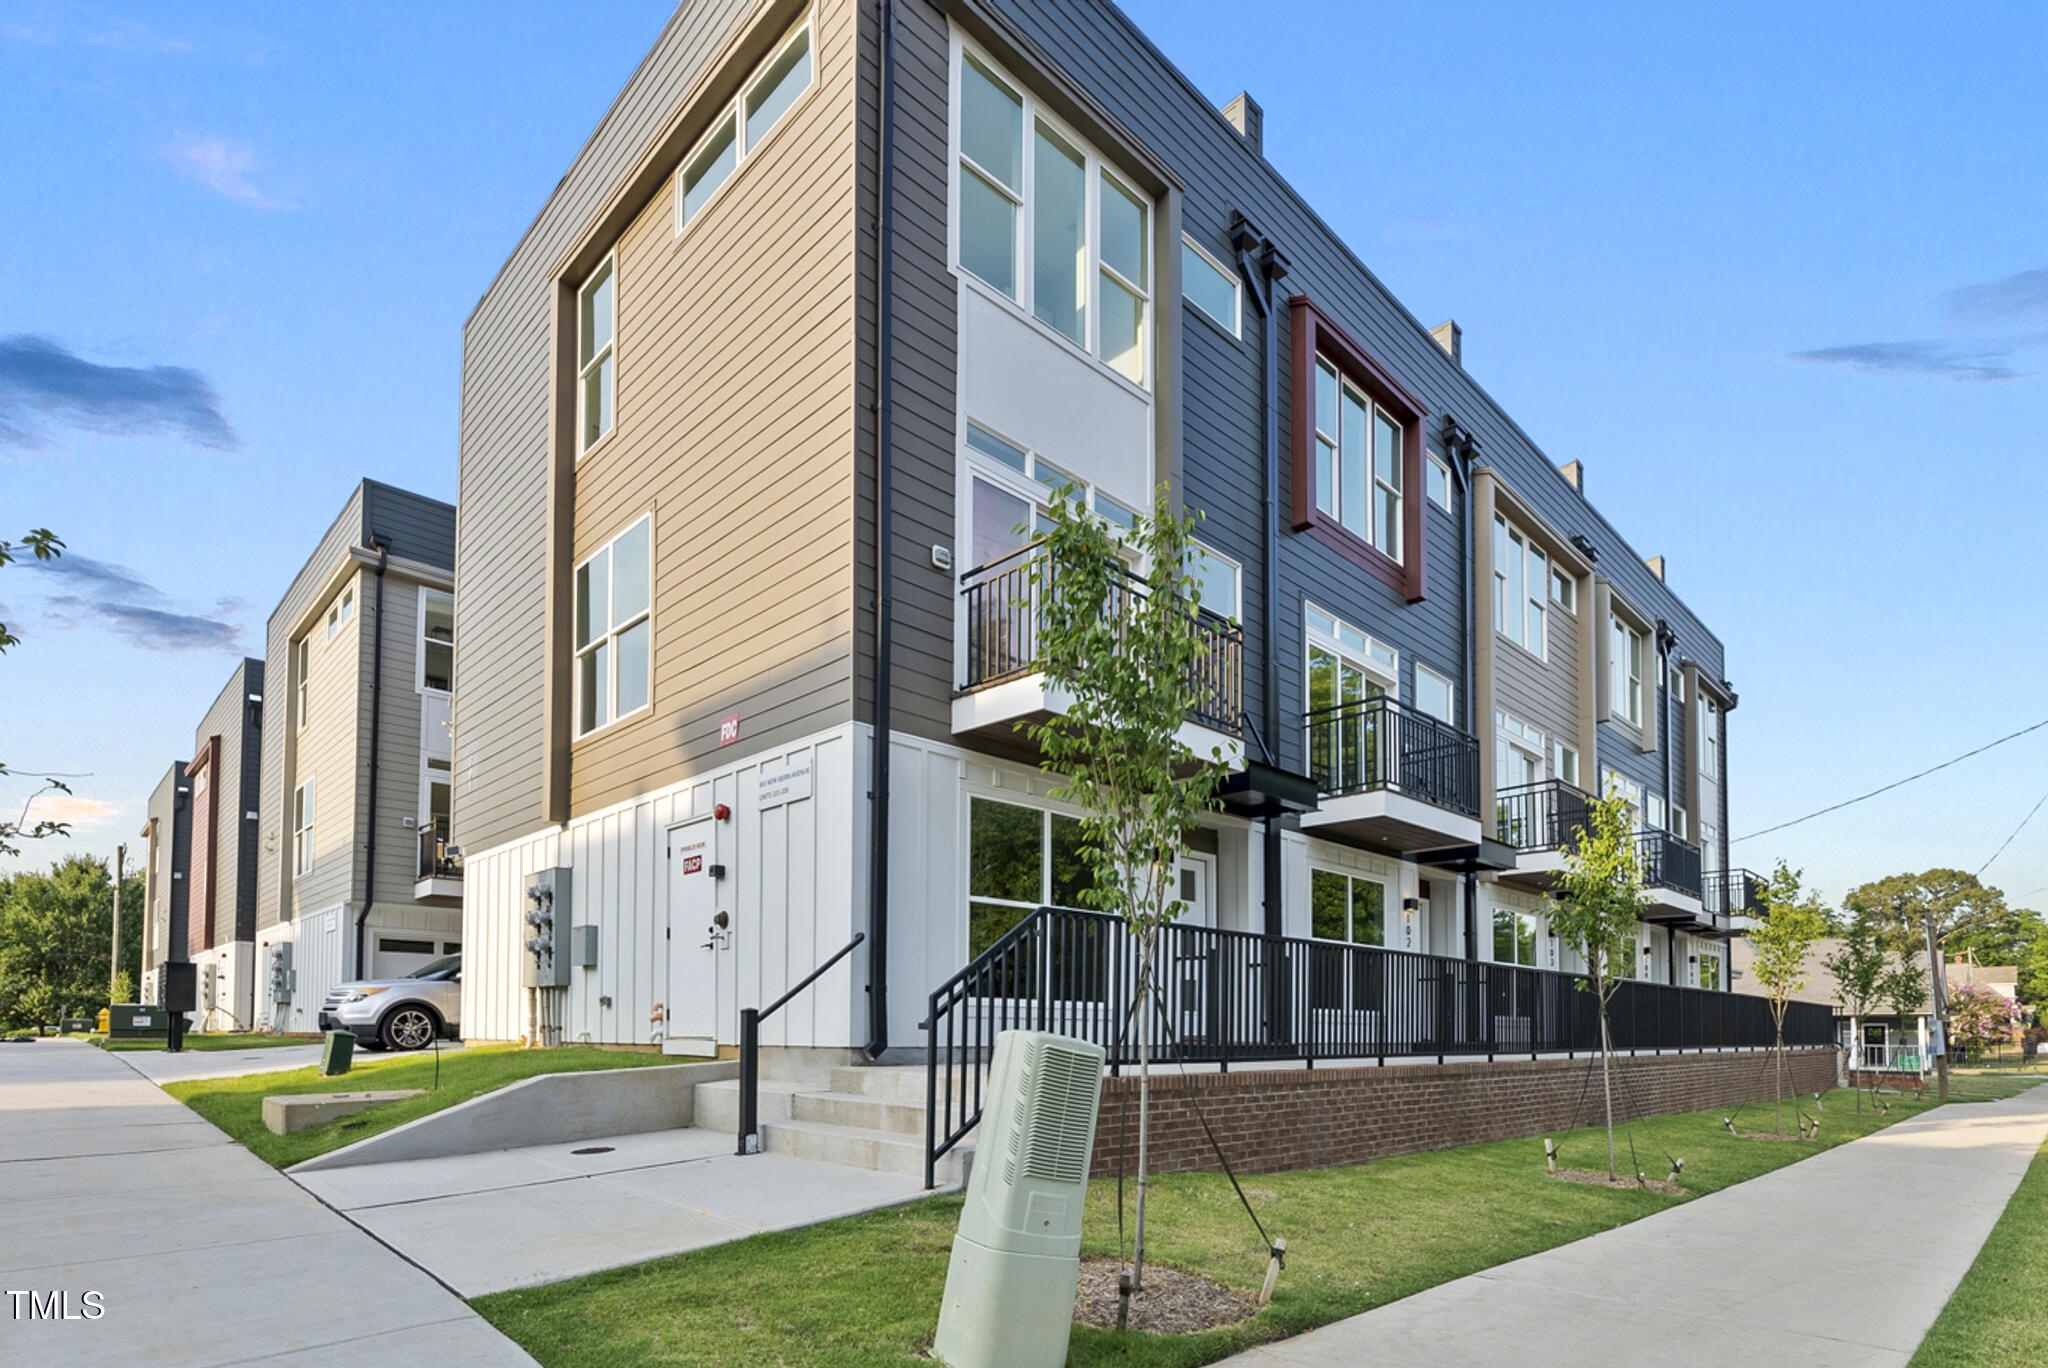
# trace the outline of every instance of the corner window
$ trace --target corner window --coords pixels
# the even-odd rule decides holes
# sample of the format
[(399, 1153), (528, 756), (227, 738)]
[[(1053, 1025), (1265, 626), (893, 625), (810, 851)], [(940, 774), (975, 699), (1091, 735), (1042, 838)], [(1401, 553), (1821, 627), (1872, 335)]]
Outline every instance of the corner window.
[(1494, 573), (1493, 596), (1494, 625), (1496, 630), (1541, 659), (1547, 657), (1546, 600), (1550, 575), (1547, 555), (1503, 517), (1495, 515), (1493, 538)]
[(616, 363), (615, 330), (615, 273), (613, 260), (607, 258), (588, 279), (579, 292), (578, 406), (579, 414), (579, 453), (589, 450), (612, 431), (614, 420)]
[(1427, 457), (1426, 473), (1427, 487), (1427, 497), (1447, 513), (1452, 512), (1451, 483), (1451, 473), (1447, 464), (1433, 453)]
[(454, 624), (454, 603), (452, 595), (433, 590), (424, 590), (421, 597), (420, 687), (428, 691), (446, 693), (452, 690)]
[(293, 645), (292, 655), (295, 683), (296, 730), (303, 732), (308, 724), (310, 690), (309, 686), (310, 664), (310, 635), (300, 637)]
[(1454, 687), (1448, 678), (1419, 664), (1415, 667), (1414, 682), (1414, 701), (1418, 711), (1449, 724), (1453, 724)]
[(352, 583), (345, 586), (331, 605), (326, 618), (326, 638), (332, 640), (342, 627), (353, 619), (355, 611), (355, 589)]
[(1635, 726), (1641, 726), (1643, 713), (1642, 703), (1644, 636), (1617, 617), (1610, 619), (1610, 713)]
[(1150, 286), (1150, 201), (1119, 179), (1097, 155), (985, 59), (963, 48), (957, 65), (958, 153), (954, 186), (958, 266), (1127, 379), (1142, 386), (1147, 382)]
[(1577, 583), (1575, 578), (1561, 570), (1553, 568), (1551, 574), (1550, 598), (1565, 612), (1575, 616), (1577, 599), (1576, 595)]
[(1241, 336), (1241, 283), (1236, 273), (1211, 256), (1190, 238), (1183, 235), (1181, 257), (1183, 297), (1197, 309), (1235, 337)]
[(315, 817), (315, 800), (314, 781), (309, 779), (295, 789), (293, 809), (293, 870), (295, 879), (310, 873), (313, 861), (313, 829)]
[(700, 213), (722, 187), (756, 149), (812, 83), (813, 65), (811, 26), (808, 19), (799, 24), (779, 48), (747, 79), (741, 96), (724, 109), (684, 161), (678, 176), (674, 230), (679, 233)]
[(651, 517), (644, 517), (577, 568), (574, 589), (577, 736), (588, 734), (649, 706), (651, 685)]
[(1188, 552), (1187, 573), (1195, 582), (1201, 609), (1222, 618), (1237, 620), (1241, 614), (1241, 567), (1235, 562), (1198, 542), (1192, 542)]

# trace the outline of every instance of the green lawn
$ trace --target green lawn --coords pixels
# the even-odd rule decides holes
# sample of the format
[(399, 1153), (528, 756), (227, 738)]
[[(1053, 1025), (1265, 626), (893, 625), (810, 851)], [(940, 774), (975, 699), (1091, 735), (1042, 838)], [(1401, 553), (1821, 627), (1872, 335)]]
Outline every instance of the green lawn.
[[(204, 1052), (319, 1044), (324, 1037), (317, 1035), (281, 1035), (248, 1032), (189, 1033), (184, 1037), (183, 1046), (185, 1050)], [(92, 1042), (108, 1052), (162, 1052), (167, 1048), (162, 1040), (93, 1036)]]
[[(1245, 1326), (1181, 1338), (1075, 1328), (1070, 1363), (1086, 1367), (1185, 1368), (1370, 1309), (1440, 1283), (1638, 1219), (1672, 1203), (1731, 1185), (1929, 1109), (1935, 1102), (1891, 1097), (1887, 1116), (1839, 1091), (1827, 1095), (1822, 1146), (1738, 1139), (1723, 1130), (1720, 1109), (1642, 1121), (1635, 1126), (1636, 1147), (1650, 1176), (1664, 1176), (1666, 1149), (1687, 1159), (1681, 1198), (1568, 1184), (1546, 1177), (1540, 1139), (1483, 1144), (1343, 1168), (1254, 1176), (1244, 1184), (1272, 1234), (1289, 1240), (1288, 1263), (1273, 1304)], [(918, 1364), (936, 1320), (960, 1199), (947, 1197), (712, 1248), (549, 1286), (481, 1297), (476, 1308), (548, 1368), (644, 1365), (784, 1365), (788, 1368), (848, 1368)], [(1151, 1258), (1255, 1291), (1266, 1267), (1259, 1240), (1220, 1175), (1182, 1174), (1155, 1179), (1150, 1216)], [(1115, 1183), (1098, 1181), (1091, 1191), (1084, 1246), (1091, 1254), (1116, 1252)], [(1559, 1137), (1566, 1166), (1604, 1167), (1603, 1133), (1589, 1129)], [(1970, 1078), (1955, 1089), (1980, 1101), (2026, 1086), (2016, 1079)], [(1768, 1109), (1751, 1105), (1737, 1125), (1768, 1126)]]
[[(365, 1057), (359, 1053), (348, 1075), (322, 1078), (316, 1068), (169, 1083), (164, 1089), (274, 1166), (285, 1167), (537, 1074), (651, 1066), (675, 1062), (657, 1054), (578, 1047), (528, 1051), (516, 1045), (484, 1045), (441, 1054), (437, 1090), (432, 1052)], [(424, 1095), (380, 1106), (284, 1136), (273, 1135), (261, 1122), (261, 1101), (266, 1095), (403, 1088), (429, 1088)]]
[(2048, 1144), (2035, 1155), (2026, 1174), (1972, 1266), (1911, 1360), (1911, 1368), (1971, 1368), (1984, 1364), (2037, 1364), (2048, 1362), (2048, 1244), (2041, 1238), (2048, 1229)]

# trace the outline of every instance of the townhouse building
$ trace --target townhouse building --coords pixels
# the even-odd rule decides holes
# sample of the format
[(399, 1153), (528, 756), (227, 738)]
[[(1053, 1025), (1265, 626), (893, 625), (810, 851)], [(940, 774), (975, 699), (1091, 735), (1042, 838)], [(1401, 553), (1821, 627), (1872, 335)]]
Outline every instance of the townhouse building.
[[(1032, 529), (1065, 487), (1113, 527), (1149, 511), (1157, 491), (1201, 520), (1196, 571), (1208, 654), (1189, 736), (1230, 759), (1222, 806), (1197, 832), (1179, 880), (1189, 925), (1534, 969), (1574, 969), (1540, 911), (1594, 790), (1628, 796), (1656, 896), (1627, 960), (1648, 981), (1724, 990), (1726, 948), (1752, 887), (1726, 860), (1727, 716), (1736, 703), (1720, 641), (1588, 498), (1584, 468), (1546, 455), (1464, 368), (1458, 325), (1424, 326), (1264, 158), (1262, 109), (1246, 94), (1218, 110), (1112, 5), (1030, 0), (705, 0), (680, 7), (484, 294), (464, 328), (453, 833), (464, 852), (465, 1035), (648, 1044), (691, 1055), (732, 1047), (741, 1009), (772, 1002), (858, 934), (862, 943), (762, 1029), (766, 1043), (834, 1058), (920, 1051), (931, 993), (1041, 907), (1074, 904), (1076, 823), (1015, 725), (1063, 706), (1033, 670)], [(1309, 989), (1317, 1009), (1352, 1007), (1350, 979)]]
[(143, 1003), (158, 1004), (159, 967), (164, 961), (184, 958), (185, 879), (190, 835), (188, 792), (184, 785), (184, 761), (173, 761), (167, 768), (148, 799), (146, 820), (138, 834), (143, 844), (143, 869), (145, 882), (142, 963), (139, 997)]
[(272, 697), (262, 713), (262, 756), (253, 925), (257, 1023), (269, 1029), (312, 1032), (328, 989), (350, 978), (401, 974), (461, 947), (462, 866), (447, 842), (454, 783), (450, 738), (454, 638), (453, 560), (455, 509), (448, 504), (366, 479), (354, 490), (268, 619), (266, 649)]

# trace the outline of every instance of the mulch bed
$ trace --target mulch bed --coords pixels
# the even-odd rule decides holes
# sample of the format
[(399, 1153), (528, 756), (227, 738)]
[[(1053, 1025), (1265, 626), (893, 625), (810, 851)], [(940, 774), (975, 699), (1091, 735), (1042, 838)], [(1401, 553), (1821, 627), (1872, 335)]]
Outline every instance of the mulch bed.
[[(1131, 1296), (1128, 1329), (1158, 1333), (1187, 1334), (1237, 1324), (1252, 1317), (1259, 1310), (1253, 1295), (1198, 1275), (1148, 1262), (1144, 1274), (1144, 1288)], [(1119, 1260), (1097, 1257), (1081, 1261), (1074, 1316), (1077, 1322), (1099, 1328), (1116, 1329), (1119, 1306), (1119, 1274), (1124, 1266)]]
[(1664, 1180), (1650, 1179), (1639, 1180), (1621, 1175), (1611, 1177), (1604, 1171), (1567, 1168), (1560, 1168), (1552, 1175), (1562, 1181), (1622, 1189), (1644, 1189), (1664, 1195), (1679, 1195), (1683, 1191), (1678, 1185)]

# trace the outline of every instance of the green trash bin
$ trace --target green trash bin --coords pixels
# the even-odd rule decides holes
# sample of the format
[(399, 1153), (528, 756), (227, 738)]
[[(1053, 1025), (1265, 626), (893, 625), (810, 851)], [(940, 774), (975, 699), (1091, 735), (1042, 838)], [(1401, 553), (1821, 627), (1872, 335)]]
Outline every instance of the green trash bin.
[(336, 1029), (326, 1033), (321, 1059), (321, 1072), (323, 1076), (334, 1076), (347, 1073), (350, 1069), (356, 1037), (352, 1032)]

